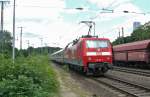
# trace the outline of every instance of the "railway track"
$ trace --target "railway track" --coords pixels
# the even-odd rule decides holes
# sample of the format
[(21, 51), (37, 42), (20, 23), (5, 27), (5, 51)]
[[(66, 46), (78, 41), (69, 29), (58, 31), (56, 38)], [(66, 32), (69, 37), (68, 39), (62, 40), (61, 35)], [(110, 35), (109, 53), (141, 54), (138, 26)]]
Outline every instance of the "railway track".
[(127, 82), (129, 81), (122, 80), (118, 78), (106, 75), (104, 78), (94, 78), (94, 80), (100, 83), (105, 84), (105, 85), (115, 89), (126, 94), (130, 97), (130, 96), (135, 97), (150, 97), (150, 88), (145, 87), (137, 84), (131, 83)]
[(114, 69), (112, 70), (119, 71), (129, 73), (140, 75), (148, 77), (150, 77), (150, 71), (146, 70), (134, 69), (130, 68), (120, 67), (115, 66), (113, 67)]

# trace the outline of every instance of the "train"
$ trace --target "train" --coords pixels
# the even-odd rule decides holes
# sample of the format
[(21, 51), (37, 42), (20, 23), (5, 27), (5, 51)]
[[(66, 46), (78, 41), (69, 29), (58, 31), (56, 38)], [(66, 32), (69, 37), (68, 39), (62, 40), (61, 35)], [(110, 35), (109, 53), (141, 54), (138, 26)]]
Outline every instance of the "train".
[(126, 66), (145, 68), (145, 67), (148, 68), (150, 67), (150, 39), (147, 40), (139, 41), (123, 44), (118, 45), (114, 46), (113, 47), (113, 55), (114, 65), (121, 66)]
[(84, 72), (87, 75), (104, 75), (108, 70), (112, 68), (113, 56), (112, 53), (112, 45), (109, 39), (107, 38), (98, 38), (97, 36), (85, 35), (87, 36), (83, 36), (78, 39), (74, 40), (74, 41), (69, 43), (66, 47), (52, 54), (51, 55), (51, 60), (57, 62), (65, 64), (68, 64), (69, 68), (73, 68), (80, 71)]

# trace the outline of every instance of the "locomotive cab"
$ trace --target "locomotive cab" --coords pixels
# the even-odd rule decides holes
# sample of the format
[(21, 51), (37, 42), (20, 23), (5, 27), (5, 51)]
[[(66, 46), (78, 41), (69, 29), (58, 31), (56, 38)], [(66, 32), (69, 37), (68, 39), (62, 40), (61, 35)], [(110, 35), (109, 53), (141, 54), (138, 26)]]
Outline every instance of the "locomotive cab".
[(109, 70), (112, 66), (112, 49), (110, 41), (107, 39), (95, 38), (91, 38), (89, 39), (85, 39), (85, 40), (84, 44), (85, 43), (84, 47), (85, 45), (84, 49), (85, 47), (84, 57), (83, 57), (85, 61), (84, 60), (84, 64), (88, 65), (87, 66), (86, 70), (85, 71), (91, 72), (95, 74), (100, 74), (100, 73), (102, 74), (108, 71), (108, 68)]

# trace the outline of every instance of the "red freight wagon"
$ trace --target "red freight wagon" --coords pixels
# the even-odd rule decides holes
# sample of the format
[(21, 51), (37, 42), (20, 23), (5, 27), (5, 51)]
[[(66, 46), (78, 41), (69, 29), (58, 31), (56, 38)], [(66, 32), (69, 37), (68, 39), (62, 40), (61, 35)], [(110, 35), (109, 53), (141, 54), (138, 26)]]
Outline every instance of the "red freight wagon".
[(114, 52), (115, 59), (117, 59), (119, 61), (126, 60), (127, 61), (126, 53), (124, 52), (116, 52), (115, 54)]
[(118, 62), (125, 62), (140, 63), (148, 63), (149, 65), (150, 61), (150, 39), (148, 40), (138, 41), (130, 43), (123, 44), (119, 45), (113, 46), (114, 59), (115, 63)]

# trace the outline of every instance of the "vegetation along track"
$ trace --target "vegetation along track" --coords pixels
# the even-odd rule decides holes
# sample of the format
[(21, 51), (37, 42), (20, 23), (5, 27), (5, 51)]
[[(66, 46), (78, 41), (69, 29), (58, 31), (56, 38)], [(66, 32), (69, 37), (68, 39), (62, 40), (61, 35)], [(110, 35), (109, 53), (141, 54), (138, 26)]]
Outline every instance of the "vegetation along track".
[(130, 68), (120, 67), (115, 66), (114, 65), (113, 70), (123, 72), (135, 74), (144, 76), (149, 77), (150, 77), (150, 71), (148, 70), (134, 69)]
[(118, 78), (113, 77), (108, 75), (107, 75), (103, 78), (95, 78), (93, 79), (99, 83), (102, 83), (103, 84), (119, 91), (128, 95), (128, 96), (137, 97), (150, 97), (150, 88), (147, 88), (143, 86), (132, 83), (130, 83), (127, 81), (122, 80)]

